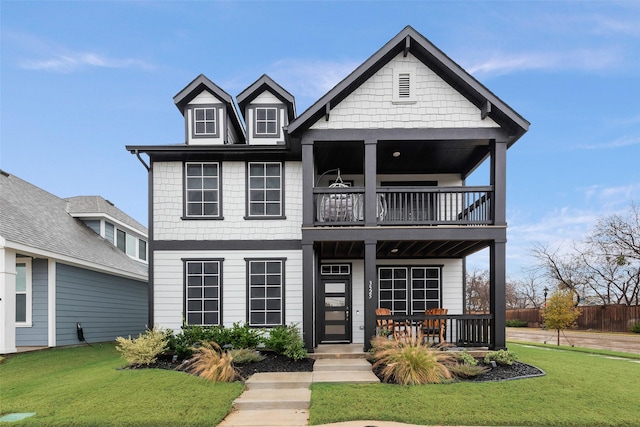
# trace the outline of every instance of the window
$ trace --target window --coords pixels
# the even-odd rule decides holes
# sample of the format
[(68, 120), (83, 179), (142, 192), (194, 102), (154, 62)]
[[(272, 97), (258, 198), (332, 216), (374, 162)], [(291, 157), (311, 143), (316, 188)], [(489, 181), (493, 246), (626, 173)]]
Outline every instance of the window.
[(206, 260), (202, 261), (195, 260), (191, 261), (185, 261), (185, 304), (186, 322), (190, 325), (217, 325), (221, 324), (221, 260)]
[(124, 231), (117, 229), (116, 238), (116, 244), (117, 248), (124, 252), (126, 252), (126, 234)]
[(321, 275), (350, 275), (350, 264), (322, 264), (321, 267)]
[(114, 242), (114, 226), (113, 224), (109, 222), (105, 222), (105, 237), (109, 242), (113, 244)]
[(186, 198), (185, 209), (186, 217), (220, 217), (219, 186), (220, 168), (218, 163), (186, 163), (185, 170), (185, 179), (186, 187), (185, 194)]
[(422, 314), (427, 309), (441, 307), (441, 292), (440, 267), (379, 267), (378, 271), (379, 283), (379, 307), (391, 309), (394, 314)]
[(18, 258), (16, 262), (16, 307), (15, 320), (17, 325), (30, 326), (32, 319), (31, 294), (32, 286), (31, 263), (31, 259), (25, 258)]
[(248, 217), (283, 217), (282, 176), (282, 170), (283, 168), (281, 163), (249, 163), (248, 168)]
[(284, 276), (283, 272), (284, 260), (248, 260), (248, 295), (249, 293), (248, 322), (250, 326), (273, 326), (282, 325), (284, 321), (284, 299), (283, 295), (284, 289)]
[(130, 234), (126, 234), (126, 254), (132, 257), (136, 257), (136, 241), (136, 237)]
[(394, 70), (393, 79), (393, 97), (392, 101), (396, 103), (412, 103), (416, 102), (415, 79), (415, 69), (398, 69)]
[(194, 135), (202, 135), (213, 136), (217, 134), (216, 117), (216, 108), (193, 108), (194, 120)]
[(144, 261), (148, 260), (147, 259), (147, 242), (143, 240), (140, 239), (138, 242), (138, 247), (139, 245), (138, 252), (138, 258)]
[(273, 107), (265, 108), (261, 107), (255, 109), (255, 132), (256, 136), (275, 136), (279, 134), (278, 129), (278, 109)]

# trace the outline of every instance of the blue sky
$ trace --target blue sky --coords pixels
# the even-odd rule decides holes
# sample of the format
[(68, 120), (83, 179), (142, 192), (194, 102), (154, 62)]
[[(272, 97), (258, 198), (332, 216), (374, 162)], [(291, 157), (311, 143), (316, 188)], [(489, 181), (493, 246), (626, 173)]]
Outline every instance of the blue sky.
[[(184, 143), (183, 119), (171, 98), (202, 72), (234, 97), (266, 72), (296, 97), (298, 115), (406, 26), (411, 25), (533, 124), (528, 133), (508, 151), (508, 275), (514, 276), (531, 263), (528, 252), (534, 242), (557, 244), (582, 237), (600, 216), (623, 211), (634, 201), (640, 204), (640, 2), (497, 2), (445, 2), (287, 1), (273, 2), (137, 1), (1, 1), (0, 168), (61, 197), (99, 194), (141, 222), (147, 224), (147, 181), (145, 168), (123, 146)], [(487, 169), (480, 169), (469, 184), (488, 185)], [(471, 261), (471, 267), (484, 268), (485, 255)]]

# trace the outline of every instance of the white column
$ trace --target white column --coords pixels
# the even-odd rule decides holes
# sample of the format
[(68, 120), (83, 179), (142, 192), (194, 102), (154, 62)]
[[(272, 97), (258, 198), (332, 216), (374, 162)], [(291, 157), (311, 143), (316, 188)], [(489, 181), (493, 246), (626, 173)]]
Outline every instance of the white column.
[(9, 249), (4, 246), (5, 240), (0, 236), (0, 354), (13, 353), (17, 351), (15, 343), (16, 330), (15, 321), (16, 311), (15, 313), (16, 273), (16, 259), (15, 252)]
[(48, 277), (47, 275), (48, 285), (47, 287), (48, 291), (48, 347), (56, 347), (56, 264), (55, 260), (49, 259), (48, 262)]

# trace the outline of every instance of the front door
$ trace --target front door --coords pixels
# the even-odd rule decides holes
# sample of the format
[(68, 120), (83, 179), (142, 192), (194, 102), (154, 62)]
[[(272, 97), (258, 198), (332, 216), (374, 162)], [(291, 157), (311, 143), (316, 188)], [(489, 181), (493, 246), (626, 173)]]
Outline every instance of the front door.
[(321, 276), (320, 303), (320, 341), (324, 343), (350, 343), (352, 338), (350, 313), (351, 309), (351, 281), (349, 276)]

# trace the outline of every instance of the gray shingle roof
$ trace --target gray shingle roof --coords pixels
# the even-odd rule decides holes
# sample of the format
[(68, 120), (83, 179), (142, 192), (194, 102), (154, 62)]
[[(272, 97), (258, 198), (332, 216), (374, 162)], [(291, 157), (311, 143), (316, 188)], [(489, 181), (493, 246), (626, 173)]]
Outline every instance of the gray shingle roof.
[(9, 247), (12, 242), (43, 251), (52, 253), (120, 271), (124, 275), (147, 276), (148, 270), (146, 265), (132, 259), (103, 238), (91, 230), (78, 219), (73, 218), (67, 211), (67, 201), (45, 191), (17, 177), (4, 173), (0, 173), (0, 236), (6, 240)]
[(66, 198), (67, 204), (67, 212), (75, 217), (85, 214), (103, 213), (110, 216), (146, 236), (148, 235), (147, 229), (141, 224), (131, 217), (100, 196), (75, 196), (77, 197)]

